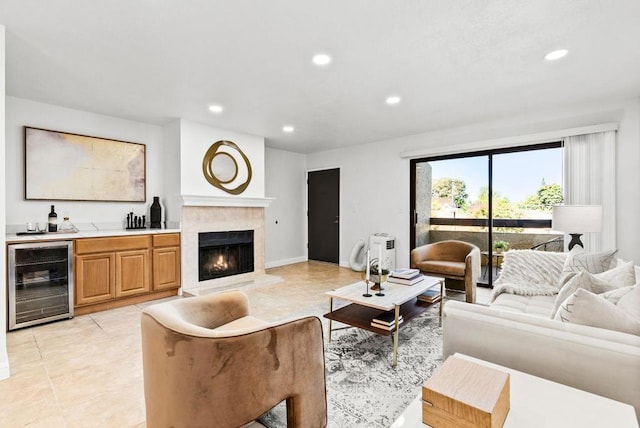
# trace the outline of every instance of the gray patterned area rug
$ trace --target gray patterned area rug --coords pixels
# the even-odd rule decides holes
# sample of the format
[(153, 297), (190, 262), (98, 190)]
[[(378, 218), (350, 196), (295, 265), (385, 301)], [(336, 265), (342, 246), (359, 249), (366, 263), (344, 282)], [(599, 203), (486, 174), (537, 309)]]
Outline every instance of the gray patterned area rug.
[[(381, 336), (356, 328), (334, 331), (332, 341), (325, 346), (328, 416), (328, 427), (335, 428), (353, 427), (382, 428), (389, 428), (409, 404), (419, 393), (423, 383), (442, 362), (442, 329), (438, 325), (438, 305), (432, 305), (425, 313), (401, 326), (399, 338), (398, 364), (395, 369), (391, 367), (393, 346), (392, 337)], [(259, 419), (263, 424), (273, 428), (286, 427), (286, 409), (283, 403)]]

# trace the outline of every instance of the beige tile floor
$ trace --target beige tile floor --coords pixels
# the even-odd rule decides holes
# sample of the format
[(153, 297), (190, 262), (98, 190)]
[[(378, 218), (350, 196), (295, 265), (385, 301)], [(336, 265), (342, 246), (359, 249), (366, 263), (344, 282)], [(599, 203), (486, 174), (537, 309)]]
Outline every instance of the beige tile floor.
[[(11, 377), (0, 382), (0, 428), (14, 427), (145, 427), (145, 421), (140, 332), (140, 315), (143, 307), (156, 301), (77, 317), (67, 320), (8, 333), (7, 340)], [(351, 283), (359, 279), (359, 275), (351, 270), (330, 264), (315, 262), (306, 262), (272, 269), (267, 273), (283, 277), (283, 282), (271, 287), (248, 291), (252, 314), (266, 320), (275, 320), (304, 312), (321, 313), (327, 309), (328, 301), (323, 292), (333, 288)], [(489, 293), (487, 289), (479, 289), (480, 301), (488, 299)]]

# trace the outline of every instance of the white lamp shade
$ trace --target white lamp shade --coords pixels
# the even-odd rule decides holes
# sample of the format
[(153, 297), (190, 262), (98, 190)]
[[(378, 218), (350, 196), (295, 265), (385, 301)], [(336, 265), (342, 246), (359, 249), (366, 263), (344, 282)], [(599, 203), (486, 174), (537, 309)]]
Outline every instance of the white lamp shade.
[(552, 230), (568, 233), (576, 233), (601, 232), (602, 228), (602, 206), (586, 205), (560, 205), (553, 206), (552, 217)]

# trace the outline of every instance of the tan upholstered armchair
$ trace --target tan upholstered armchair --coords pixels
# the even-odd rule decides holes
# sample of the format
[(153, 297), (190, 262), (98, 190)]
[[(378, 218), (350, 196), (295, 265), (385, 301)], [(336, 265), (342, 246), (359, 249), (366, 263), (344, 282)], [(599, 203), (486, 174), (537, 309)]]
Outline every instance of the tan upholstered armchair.
[(144, 383), (147, 424), (148, 428), (181, 427), (238, 427), (251, 422), (280, 402), (286, 399), (288, 427), (325, 427), (327, 422), (323, 339), (321, 321), (316, 317), (306, 317), (279, 323), (269, 323), (249, 315), (247, 295), (239, 291), (228, 291), (215, 294), (175, 300), (150, 306), (143, 311), (141, 323)]
[(447, 288), (458, 289), (464, 291), (467, 302), (476, 303), (476, 285), (481, 272), (480, 249), (472, 244), (461, 241), (447, 240), (418, 247), (411, 251), (411, 267), (418, 269), (425, 274), (445, 278)]

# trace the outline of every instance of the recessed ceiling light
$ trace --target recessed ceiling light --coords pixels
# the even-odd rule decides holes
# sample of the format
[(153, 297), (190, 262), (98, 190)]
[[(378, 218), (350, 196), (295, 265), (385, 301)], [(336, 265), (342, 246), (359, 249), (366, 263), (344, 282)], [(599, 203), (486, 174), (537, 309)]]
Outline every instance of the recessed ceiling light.
[(399, 96), (390, 96), (386, 99), (386, 103), (390, 105), (394, 105), (399, 103), (401, 99), (400, 98)]
[(552, 51), (545, 55), (544, 59), (548, 61), (558, 60), (559, 59), (564, 57), (568, 54), (568, 50), (566, 49), (560, 49), (558, 50)]
[(282, 130), (287, 133), (292, 133), (294, 131), (294, 127), (289, 125), (287, 125), (282, 127)]
[(222, 106), (218, 105), (210, 105), (209, 108), (210, 111), (214, 113), (220, 113), (224, 110)]
[(319, 66), (325, 66), (329, 64), (332, 60), (330, 56), (326, 54), (320, 53), (322, 54), (318, 54), (314, 55), (312, 59), (313, 63)]

